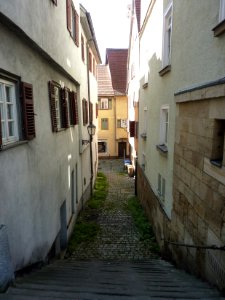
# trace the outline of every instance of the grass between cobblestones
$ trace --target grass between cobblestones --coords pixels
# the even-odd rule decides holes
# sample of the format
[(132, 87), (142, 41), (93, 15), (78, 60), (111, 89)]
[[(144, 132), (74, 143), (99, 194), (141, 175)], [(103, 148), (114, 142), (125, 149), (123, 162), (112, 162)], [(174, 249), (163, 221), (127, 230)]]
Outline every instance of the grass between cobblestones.
[(102, 173), (98, 172), (97, 176), (92, 197), (88, 200), (83, 211), (79, 215), (73, 232), (68, 245), (67, 250), (67, 255), (65, 256), (70, 256), (79, 244), (84, 243), (82, 242), (88, 243), (93, 241), (97, 235), (100, 229), (100, 227), (96, 222), (99, 212), (107, 196), (108, 190), (108, 184), (106, 176)]
[(137, 197), (134, 196), (129, 199), (125, 209), (127, 209), (131, 214), (133, 218), (135, 224), (140, 234), (141, 238), (141, 239), (150, 249), (154, 254), (160, 254), (160, 250), (155, 238), (155, 236), (151, 225), (148, 220), (142, 207)]

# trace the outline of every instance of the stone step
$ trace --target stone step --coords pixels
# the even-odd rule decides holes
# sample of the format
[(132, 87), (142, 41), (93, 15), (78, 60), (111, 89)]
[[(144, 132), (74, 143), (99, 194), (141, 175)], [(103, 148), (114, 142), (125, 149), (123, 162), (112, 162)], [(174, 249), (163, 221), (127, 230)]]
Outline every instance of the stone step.
[(17, 279), (14, 286), (10, 287), (6, 294), (0, 294), (0, 299), (7, 300), (48, 299), (99, 300), (130, 299), (141, 300), (158, 299), (202, 299), (206, 300), (215, 299), (223, 299), (219, 292), (204, 282), (199, 280), (183, 271), (177, 269), (171, 264), (159, 259), (152, 259), (148, 261), (128, 262), (83, 261), (62, 260), (48, 266), (38, 271)]

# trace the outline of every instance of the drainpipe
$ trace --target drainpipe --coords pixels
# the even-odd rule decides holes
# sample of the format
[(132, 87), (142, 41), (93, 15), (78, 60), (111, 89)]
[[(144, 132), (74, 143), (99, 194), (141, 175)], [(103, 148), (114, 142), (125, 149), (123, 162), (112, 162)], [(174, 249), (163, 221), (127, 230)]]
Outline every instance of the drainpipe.
[[(89, 109), (89, 113), (90, 113), (91, 101), (90, 96), (91, 98), (90, 88), (89, 65), (89, 42), (93, 40), (94, 39), (89, 39), (88, 41), (87, 39), (86, 48), (87, 66), (87, 77), (88, 97)], [(91, 188), (91, 197), (93, 193), (93, 161), (92, 148), (92, 144), (93, 138), (90, 134), (89, 138), (90, 144), (90, 152), (91, 170), (91, 176), (90, 180)], [(89, 123), (92, 124), (93, 120), (90, 119), (90, 114), (89, 115)]]

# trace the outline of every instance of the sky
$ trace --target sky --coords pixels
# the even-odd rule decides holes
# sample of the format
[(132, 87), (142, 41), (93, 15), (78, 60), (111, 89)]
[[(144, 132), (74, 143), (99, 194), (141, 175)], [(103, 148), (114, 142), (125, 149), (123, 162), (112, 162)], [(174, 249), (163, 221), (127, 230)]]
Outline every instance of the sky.
[(80, 0), (80, 2), (84, 7), (90, 14), (95, 32), (96, 38), (101, 56), (102, 62), (104, 65), (105, 61), (105, 54), (106, 48), (128, 48), (129, 39), (130, 21), (128, 17), (128, 5), (130, 5), (132, 1), (130, 0)]

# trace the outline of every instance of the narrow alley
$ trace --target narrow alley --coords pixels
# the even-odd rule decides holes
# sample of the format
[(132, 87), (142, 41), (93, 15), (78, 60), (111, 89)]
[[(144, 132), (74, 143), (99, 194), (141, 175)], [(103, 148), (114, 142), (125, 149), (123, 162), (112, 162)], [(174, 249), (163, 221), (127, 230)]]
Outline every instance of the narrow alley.
[(70, 257), (56, 261), (41, 269), (16, 279), (15, 284), (9, 288), (5, 294), (0, 294), (0, 299), (10, 300), (43, 299), (47, 300), (54, 299), (91, 300), (131, 299), (135, 300), (160, 299), (224, 299), (219, 292), (207, 283), (175, 268), (172, 264), (161, 259), (159, 255), (152, 252), (151, 245), (147, 245), (140, 239), (140, 235), (128, 210), (124, 208), (129, 198), (134, 195), (134, 179), (123, 172), (123, 160), (99, 160), (99, 171), (105, 174), (109, 183), (108, 194), (103, 207), (97, 216), (97, 221), (100, 226), (100, 230), (94, 242), (80, 244)]

